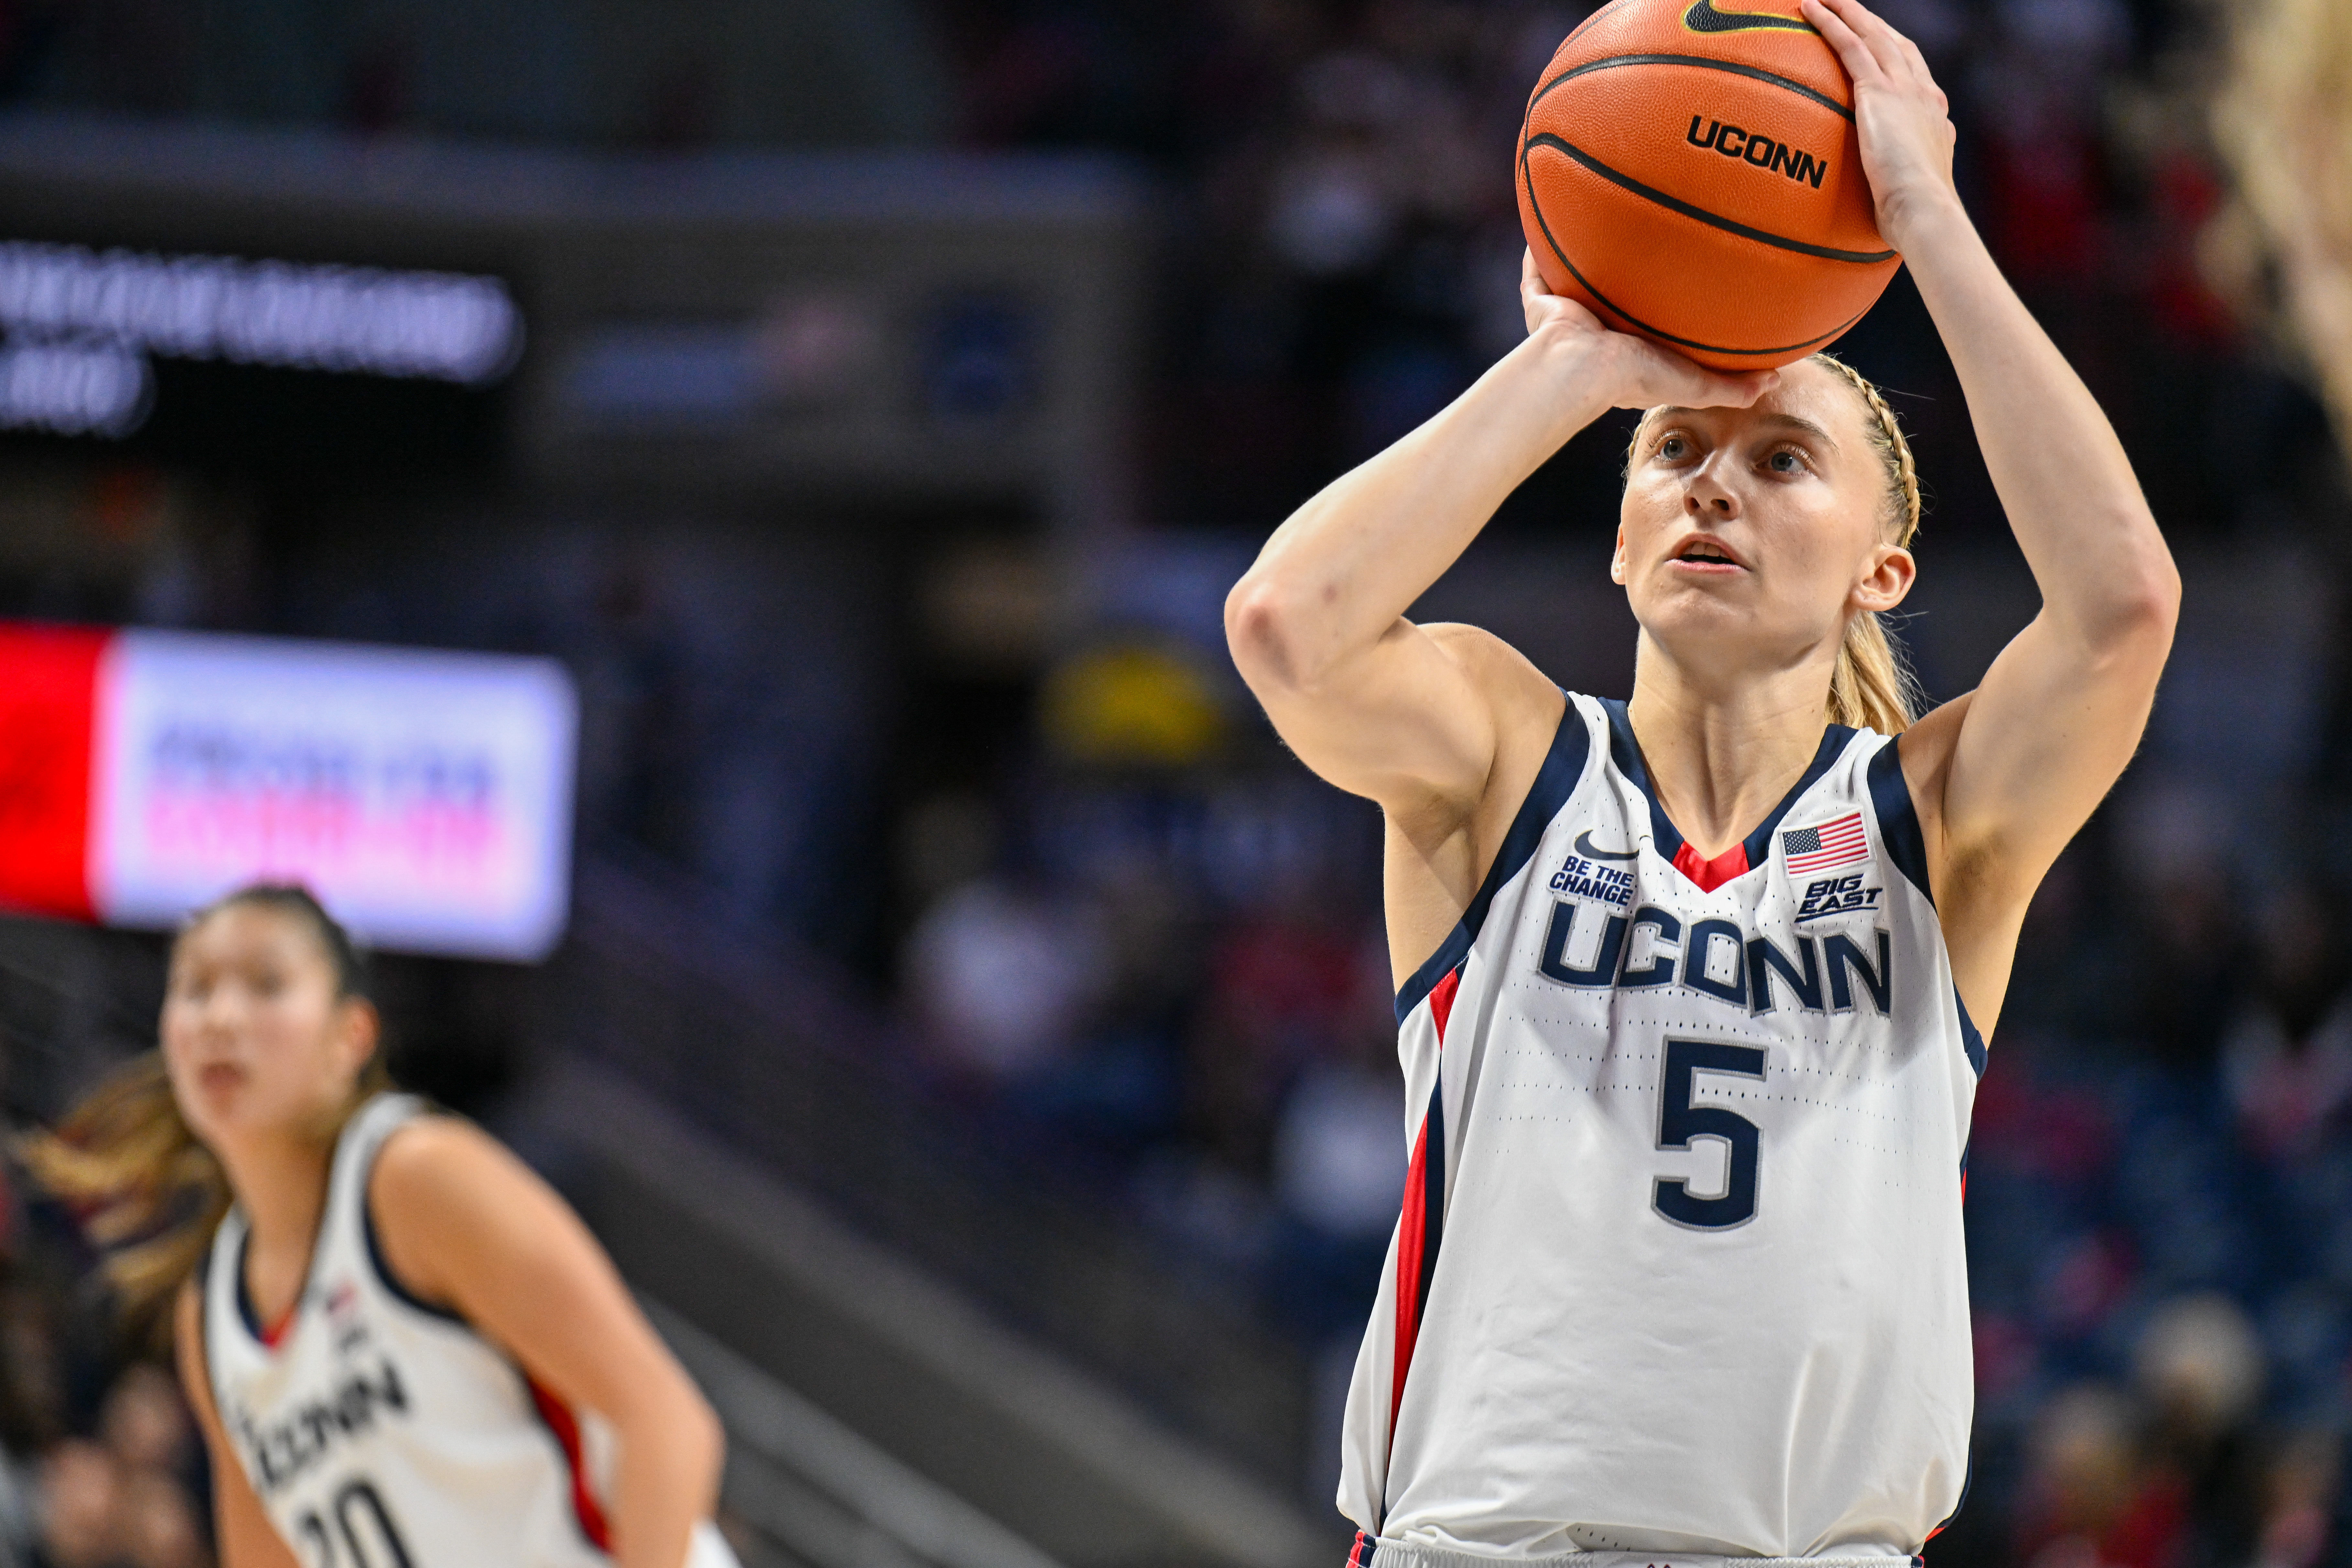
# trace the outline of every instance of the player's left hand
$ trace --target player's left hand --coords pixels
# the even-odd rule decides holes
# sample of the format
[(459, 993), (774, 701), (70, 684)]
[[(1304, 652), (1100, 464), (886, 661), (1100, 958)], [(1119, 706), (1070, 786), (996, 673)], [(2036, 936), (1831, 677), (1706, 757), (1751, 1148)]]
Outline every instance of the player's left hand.
[(1880, 233), (1898, 251), (1906, 249), (1906, 234), (1925, 213), (1958, 200), (1953, 179), (1954, 132), (1947, 94), (1937, 86), (1918, 47), (1856, 0), (1801, 0), (1803, 16), (1838, 54), (1853, 81), (1864, 168), (1872, 187)]

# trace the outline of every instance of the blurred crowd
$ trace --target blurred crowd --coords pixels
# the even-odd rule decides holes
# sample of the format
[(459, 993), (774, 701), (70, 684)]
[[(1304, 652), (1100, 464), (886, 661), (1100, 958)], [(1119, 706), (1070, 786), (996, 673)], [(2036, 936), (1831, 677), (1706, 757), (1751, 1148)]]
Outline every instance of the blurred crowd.
[[(1510, 174), (1525, 98), (1559, 40), (1591, 6), (1580, 0), (1214, 0), (1158, 8), (1087, 0), (994, 0), (939, 8), (962, 68), (960, 127), (979, 146), (1118, 146), (1163, 172), (1169, 215), (1160, 372), (1143, 436), (1160, 514), (1175, 522), (1261, 521), (1433, 413), (1521, 335), (1515, 288), (1522, 244)], [(1887, 16), (1917, 40), (1954, 100), (1964, 190), (2001, 259), (2188, 509), (2226, 522), (2231, 501), (2210, 474), (2283, 400), (2237, 363), (2235, 326), (2199, 270), (2195, 249), (2224, 192), (2202, 129), (2201, 99), (2218, 70), (2217, 9), (2187, 0), (1885, 0)], [(1907, 393), (1929, 448), (1966, 442), (1947, 426), (1959, 405), (1924, 320), (1898, 282), (1893, 299), (1847, 342), (1875, 376)]]
[(23, 1186), (13, 1170), (0, 1203), (0, 1568), (205, 1568), (213, 1562), (204, 1456), (174, 1378), (154, 1354), (122, 1338), (89, 1270), (90, 1257), (68, 1215)]

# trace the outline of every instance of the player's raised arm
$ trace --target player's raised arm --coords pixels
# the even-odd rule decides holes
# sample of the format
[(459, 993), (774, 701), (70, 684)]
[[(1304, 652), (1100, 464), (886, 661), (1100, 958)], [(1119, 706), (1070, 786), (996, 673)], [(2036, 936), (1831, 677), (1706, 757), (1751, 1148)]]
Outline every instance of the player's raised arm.
[(1863, 151), (1885, 235), (1902, 251), (1958, 372), (1983, 456), (2044, 601), (2041, 612), (1992, 664), (1979, 689), (1925, 720), (1904, 743), (1904, 763), (1927, 821), (1943, 921), (1961, 991), (1998, 999), (2024, 906), (2047, 868), (2123, 771), (2141, 736), (2172, 636), (2180, 591), (2179, 574), (2119, 441), (2094, 398), (2000, 273), (1953, 190), (1947, 107), (1916, 47), (1853, 0), (1805, 0), (1804, 14), (1839, 52), (1855, 83)]
[(1530, 262), (1522, 273), (1529, 336), (1437, 416), (1317, 494), (1279, 528), (1226, 601), (1226, 629), (1234, 661), (1283, 737), (1308, 766), (1332, 784), (1394, 808), (1446, 803), (1466, 812), (1481, 796), (1496, 751), (1495, 683), (1481, 673), (1501, 646), (1482, 632), (1415, 626), (1403, 613), (1459, 556), (1509, 493), (1574, 434), (1611, 406), (1748, 405), (1773, 381), (1769, 374), (1735, 377), (1710, 373), (1639, 340), (1605, 331), (1587, 310), (1546, 290)]

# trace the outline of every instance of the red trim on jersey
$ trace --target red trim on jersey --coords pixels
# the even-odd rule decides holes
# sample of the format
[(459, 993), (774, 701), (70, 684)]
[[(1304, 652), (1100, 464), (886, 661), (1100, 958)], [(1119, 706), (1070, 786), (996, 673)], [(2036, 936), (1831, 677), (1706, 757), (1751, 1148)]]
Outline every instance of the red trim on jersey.
[(1370, 1568), (1376, 1544), (1367, 1533), (1360, 1530), (1356, 1534), (1348, 1556), (1345, 1568)]
[(609, 1529), (603, 1509), (593, 1493), (584, 1464), (580, 1426), (574, 1414), (564, 1402), (535, 1380), (525, 1379), (539, 1415), (556, 1437), (567, 1461), (572, 1479), (572, 1501), (583, 1533), (593, 1546), (609, 1552), (611, 1547)]
[(1441, 1050), (1452, 1007), (1459, 987), (1461, 970), (1458, 966), (1445, 973), (1431, 990), (1429, 1001)]
[(1417, 1337), (1422, 1303), (1419, 1299), (1425, 1243), (1427, 1124), (1425, 1119), (1412, 1152), (1405, 1185), (1398, 1244), (1396, 1317), (1390, 1433), (1392, 1444), (1396, 1417)]
[(264, 1347), (273, 1352), (278, 1349), (295, 1321), (300, 1304), (300, 1295), (274, 1322), (261, 1326), (259, 1337)]
[[(1396, 1326), (1391, 1386), (1391, 1441), (1418, 1332), (1423, 1306), (1422, 1290), (1427, 1269), (1430, 1125), (1426, 1115), (1412, 1149), (1402, 1200), (1397, 1254)], [(1441, 1052), (1453, 1005), (1458, 993), (1461, 973), (1459, 964), (1441, 977), (1430, 993), (1429, 1003)]]
[(1686, 840), (1678, 847), (1672, 859), (1674, 867), (1704, 891), (1711, 891), (1751, 868), (1745, 842), (1736, 843), (1727, 850), (1711, 860), (1703, 860)]

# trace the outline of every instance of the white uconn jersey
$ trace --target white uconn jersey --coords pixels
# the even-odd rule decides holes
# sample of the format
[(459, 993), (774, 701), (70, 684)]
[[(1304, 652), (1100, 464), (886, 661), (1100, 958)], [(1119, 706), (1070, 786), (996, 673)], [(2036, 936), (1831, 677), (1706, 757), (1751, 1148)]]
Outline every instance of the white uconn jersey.
[(1351, 1388), (1339, 1505), (1366, 1531), (1353, 1561), (1438, 1563), (1448, 1549), (1495, 1558), (1633, 1552), (1635, 1568), (1664, 1554), (1866, 1559), (1908, 1557), (1957, 1506), (1966, 1479), (1973, 1383), (1960, 1203), (1967, 1131), (1984, 1047), (1960, 1008), (1929, 892), (1921, 835), (1891, 739), (1832, 725), (1804, 777), (1755, 835), (1713, 863), (1701, 863), (1655, 804), (1622, 704), (1571, 695), (1556, 740), (1487, 879), (1454, 933), (1398, 997), (1411, 1161), (1404, 1212)]
[[(218, 1230), (203, 1277), (205, 1347), (214, 1395), (225, 1430), (268, 1516), (307, 1568), (587, 1568), (609, 1564), (599, 1471), (610, 1464), (610, 1431), (593, 1415), (575, 1415), (454, 1315), (405, 1296), (382, 1265), (365, 1201), (369, 1174), (384, 1137), (425, 1108), (412, 1097), (383, 1095), (368, 1103), (347, 1123), (337, 1146), (309, 1277), (290, 1317), (266, 1339), (243, 1286), (247, 1222), (233, 1209)], [(733, 1557), (708, 1525), (701, 1526), (688, 1561), (692, 1568), (732, 1568)]]

